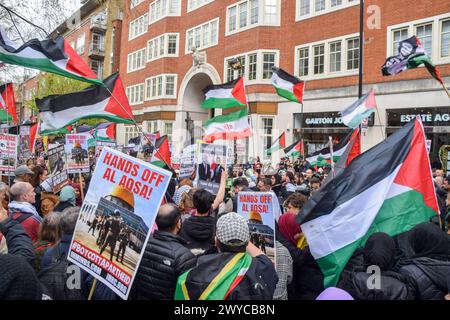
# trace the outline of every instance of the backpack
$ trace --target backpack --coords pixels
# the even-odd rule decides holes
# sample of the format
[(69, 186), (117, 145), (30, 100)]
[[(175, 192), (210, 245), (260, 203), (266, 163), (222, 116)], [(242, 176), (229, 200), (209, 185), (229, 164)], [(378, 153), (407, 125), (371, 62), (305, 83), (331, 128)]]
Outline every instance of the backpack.
[(38, 274), (38, 278), (47, 291), (49, 296), (51, 296), (53, 300), (86, 300), (81, 289), (81, 278), (80, 281), (80, 288), (74, 289), (69, 289), (67, 286), (67, 282), (69, 275), (67, 269), (70, 264), (65, 254), (60, 252), (59, 246), (53, 247), (52, 258), (52, 263), (48, 266), (42, 269)]

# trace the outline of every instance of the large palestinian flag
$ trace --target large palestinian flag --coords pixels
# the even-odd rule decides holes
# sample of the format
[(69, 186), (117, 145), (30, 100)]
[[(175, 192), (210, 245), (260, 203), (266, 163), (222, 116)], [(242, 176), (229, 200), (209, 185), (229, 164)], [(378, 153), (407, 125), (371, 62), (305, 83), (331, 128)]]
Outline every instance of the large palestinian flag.
[(291, 157), (295, 157), (304, 156), (304, 143), (303, 139), (301, 139), (285, 149), (284, 150), (286, 156)]
[(109, 90), (110, 90), (120, 103), (120, 104), (112, 97), (106, 88), (98, 86), (93, 86), (81, 91), (68, 94), (58, 95), (51, 95), (41, 99), (36, 99), (36, 104), (40, 111), (41, 127), (41, 134), (58, 130), (76, 122), (81, 119), (92, 118), (99, 118), (118, 123), (133, 123), (133, 116), (126, 96), (124, 90), (123, 85), (118, 73), (115, 73), (103, 81)]
[(30, 40), (19, 47), (8, 38), (3, 28), (0, 25), (0, 61), (10, 64), (36, 69), (47, 72), (82, 81), (89, 82), (103, 86), (102, 81), (98, 80), (95, 74), (69, 44), (61, 35), (53, 39), (41, 41), (34, 39)]
[(244, 85), (244, 80), (242, 76), (240, 78), (221, 85), (211, 85), (202, 90), (206, 97), (201, 107), (207, 109), (216, 108), (229, 109), (227, 108), (247, 106), (247, 102)]
[(285, 137), (285, 133), (283, 132), (280, 136), (272, 145), (267, 151), (267, 155), (271, 155), (273, 153), (286, 147)]
[(369, 236), (376, 232), (384, 232), (392, 236), (408, 231), (417, 224), (428, 221), (439, 213), (426, 145), (426, 139), (422, 123), (418, 119), (409, 123), (382, 142), (353, 160), (348, 167), (313, 195), (303, 208), (297, 218), (306, 237), (311, 252), (324, 274), (326, 287), (336, 285), (343, 269), (356, 249), (364, 245)]
[(382, 67), (382, 75), (387, 76), (394, 75), (410, 69), (414, 69), (424, 64), (431, 75), (434, 78), (442, 84), (444, 84), (439, 72), (432, 62), (430, 58), (425, 51), (424, 47), (416, 36), (412, 36), (412, 37), (400, 42), (398, 50), (400, 51), (397, 56), (388, 57), (385, 63)]
[(273, 86), (274, 86), (276, 91), (278, 95), (288, 100), (299, 103), (303, 103), (303, 98), (305, 83), (298, 78), (293, 76), (281, 69), (276, 67), (272, 67), (273, 73), (271, 80)]
[(205, 134), (203, 138), (203, 141), (210, 143), (216, 140), (226, 140), (243, 139), (251, 136), (252, 132), (250, 126), (249, 126), (247, 109), (245, 107), (244, 109), (225, 115), (217, 116), (208, 120), (204, 124)]
[(15, 100), (14, 92), (12, 83), (8, 83), (0, 86), (0, 122), (7, 122), (11, 121), (15, 123), (18, 123)]
[(171, 161), (171, 155), (169, 143), (167, 135), (164, 135), (157, 139), (155, 143), (155, 148), (153, 153), (153, 157), (151, 163), (155, 165), (163, 168), (166, 164), (171, 167), (172, 166)]
[[(328, 146), (312, 154), (307, 156), (306, 159), (312, 166), (318, 166), (322, 165), (326, 161), (331, 161), (331, 156), (332, 158), (330, 147)], [(337, 163), (341, 156), (345, 151), (350, 141), (352, 134), (353, 130), (346, 135), (344, 139), (340, 140), (337, 144), (333, 145), (333, 162)]]

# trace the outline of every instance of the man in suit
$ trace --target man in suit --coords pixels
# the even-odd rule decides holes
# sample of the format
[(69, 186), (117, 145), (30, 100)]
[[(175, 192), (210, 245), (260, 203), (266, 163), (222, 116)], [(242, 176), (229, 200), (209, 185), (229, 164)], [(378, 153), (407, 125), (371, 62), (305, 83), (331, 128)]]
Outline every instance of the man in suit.
[(221, 179), (222, 170), (221, 165), (221, 161), (220, 157), (217, 157), (216, 160), (215, 164), (216, 164), (213, 172), (213, 176), (212, 178), (213, 182), (218, 183), (220, 183)]
[(209, 162), (209, 158), (208, 154), (203, 153), (203, 159), (202, 163), (199, 164), (199, 168), (198, 172), (200, 180), (207, 181), (209, 182), (211, 179), (211, 167)]

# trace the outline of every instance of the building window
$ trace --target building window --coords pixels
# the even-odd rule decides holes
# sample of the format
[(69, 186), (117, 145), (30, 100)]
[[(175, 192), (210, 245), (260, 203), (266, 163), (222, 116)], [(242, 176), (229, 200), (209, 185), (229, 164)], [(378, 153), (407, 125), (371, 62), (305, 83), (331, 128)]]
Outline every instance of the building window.
[(131, 9), (135, 7), (144, 1), (145, 0), (131, 0), (130, 7)]
[(308, 76), (309, 74), (309, 48), (301, 48), (303, 49), (298, 49), (299, 65), (299, 75), (302, 76)]
[(167, 135), (169, 143), (170, 144), (172, 144), (173, 125), (173, 122), (164, 122), (164, 135)]
[(427, 55), (431, 57), (432, 57), (432, 30), (433, 28), (431, 23), (430, 23), (428, 24), (427, 24), (416, 26), (416, 33), (415, 33), (417, 37), (423, 46)]
[(150, 4), (150, 24), (158, 21), (168, 16), (181, 16), (181, 0), (157, 0)]
[(214, 46), (218, 45), (218, 39), (217, 34), (219, 19), (215, 19), (201, 25), (188, 30), (186, 35), (187, 39), (186, 55), (190, 52), (193, 45), (199, 50), (205, 49)]
[(103, 78), (103, 61), (95, 60), (91, 60), (91, 67), (92, 71), (96, 74), (98, 79), (102, 80)]
[(249, 80), (256, 80), (257, 78), (257, 54), (255, 53), (253, 54), (251, 54), (248, 56), (249, 60), (249, 74), (248, 76)]
[(354, 70), (359, 68), (359, 38), (357, 38), (353, 39), (347, 40), (347, 70)]
[(315, 12), (317, 12), (325, 10), (325, 6), (326, 6), (325, 0), (314, 0), (315, 2)]
[(147, 61), (150, 61), (165, 57), (174, 57), (178, 56), (178, 34), (164, 34), (147, 42), (147, 51), (148, 55), (147, 57)]
[(146, 58), (146, 48), (144, 48), (129, 54), (127, 60), (127, 72), (132, 72), (141, 69), (145, 68)]
[(310, 1), (312, 0), (301, 0), (300, 5), (300, 15), (302, 16), (309, 15), (310, 13)]
[(407, 39), (408, 37), (408, 28), (405, 28), (401, 29), (393, 31), (393, 50), (392, 54), (395, 55), (399, 54), (399, 46), (400, 42)]
[(262, 118), (262, 136), (263, 150), (269, 150), (272, 144), (273, 119), (274, 118)]
[(324, 68), (325, 50), (325, 46), (323, 45), (318, 45), (313, 48), (314, 54), (314, 73), (315, 75), (324, 73)]
[(128, 125), (124, 127), (125, 131), (125, 142), (127, 145), (130, 140), (139, 136), (138, 129), (133, 125)]
[(93, 33), (92, 36), (92, 38), (91, 49), (97, 51), (104, 51), (104, 36), (101, 34), (97, 33)]
[(447, 21), (442, 21), (441, 36), (441, 45), (440, 43), (441, 49), (441, 56), (442, 58), (446, 57), (450, 57), (450, 20), (445, 20)]
[(160, 75), (146, 79), (145, 99), (148, 100), (158, 99), (165, 98), (170, 98), (168, 99), (176, 98), (176, 75), (164, 74)]
[(148, 13), (147, 13), (130, 22), (129, 31), (129, 40), (133, 39), (147, 32), (148, 22)]
[(188, 12), (195, 10), (201, 7), (214, 1), (215, 0), (188, 0)]
[(334, 7), (342, 5), (342, 0), (331, 0), (330, 4), (332, 8), (333, 7)]
[[(268, 26), (273, 25), (279, 25), (280, 5), (280, 0), (244, 0), (232, 5), (227, 8), (227, 33), (233, 33), (245, 30), (249, 28), (264, 25)], [(260, 14), (264, 18), (260, 20)]]
[(155, 133), (160, 130), (159, 129), (158, 120), (154, 120), (152, 121), (148, 121), (146, 122), (147, 126), (147, 133)]
[(79, 55), (82, 55), (84, 53), (85, 49), (85, 34), (83, 33), (82, 35), (77, 38), (76, 45), (76, 50)]
[(330, 72), (337, 72), (341, 71), (341, 41), (337, 41), (329, 44), (330, 56)]
[(275, 66), (275, 54), (273, 53), (264, 53), (263, 56), (263, 74), (262, 78), (265, 79), (270, 79), (272, 75), (272, 67)]
[(143, 84), (139, 84), (132, 86), (126, 88), (126, 94), (128, 98), (130, 105), (135, 105), (140, 104), (143, 102), (144, 98), (144, 84), (142, 83)]

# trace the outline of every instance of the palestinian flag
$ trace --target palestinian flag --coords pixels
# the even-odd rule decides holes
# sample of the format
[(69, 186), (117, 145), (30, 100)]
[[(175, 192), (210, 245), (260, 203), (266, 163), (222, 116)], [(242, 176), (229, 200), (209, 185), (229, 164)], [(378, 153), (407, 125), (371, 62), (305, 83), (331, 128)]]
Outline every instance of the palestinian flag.
[(98, 80), (95, 74), (69, 44), (61, 35), (53, 39), (41, 41), (34, 39), (30, 40), (19, 47), (7, 37), (4, 29), (0, 26), (0, 60), (5, 63), (16, 65), (39, 70), (82, 81), (103, 85), (102, 81)]
[(171, 154), (170, 150), (169, 141), (167, 135), (164, 135), (157, 139), (155, 143), (155, 149), (153, 153), (153, 157), (151, 163), (157, 166), (163, 168), (167, 163), (167, 166), (171, 167), (172, 166), (171, 161)]
[(244, 278), (252, 262), (252, 257), (246, 253), (228, 253), (219, 260), (214, 255), (210, 255), (203, 264), (198, 265), (192, 269), (184, 273), (178, 278), (174, 298), (176, 300), (225, 300), (229, 295), (239, 284)]
[(304, 154), (304, 148), (303, 139), (301, 139), (285, 149), (284, 150), (286, 156), (291, 157), (296, 157), (303, 156)]
[(382, 68), (382, 75), (387, 76), (394, 75), (410, 69), (414, 69), (423, 64), (434, 78), (442, 84), (444, 84), (439, 72), (432, 62), (430, 57), (426, 53), (424, 48), (416, 36), (413, 36), (399, 43), (399, 54), (388, 58)]
[(335, 286), (343, 269), (356, 249), (363, 246), (370, 235), (376, 232), (384, 232), (392, 236), (408, 231), (416, 225), (428, 221), (439, 213), (426, 144), (426, 139), (421, 121), (417, 119), (409, 123), (382, 142), (353, 160), (345, 170), (314, 194), (302, 209), (297, 218), (306, 237), (312, 254), (324, 274), (324, 283), (326, 287)]
[(357, 127), (361, 124), (363, 120), (367, 118), (373, 113), (374, 113), (377, 106), (375, 98), (374, 90), (372, 89), (371, 91), (362, 97), (354, 103), (349, 107), (340, 113), (344, 124), (349, 127), (353, 129)]
[(211, 85), (202, 90), (206, 97), (201, 107), (205, 109), (218, 108), (226, 109), (234, 107), (242, 107), (247, 105), (247, 101), (245, 93), (244, 82), (243, 76), (240, 78), (221, 85)]
[(273, 73), (271, 80), (272, 84), (275, 88), (278, 95), (288, 100), (299, 103), (303, 103), (303, 97), (305, 85), (305, 82), (300, 80), (300, 79), (289, 74), (283, 70), (274, 66), (272, 69)]
[(116, 137), (116, 124), (114, 123), (108, 122), (107, 122), (99, 124), (93, 131), (92, 129), (92, 136), (93, 136), (95, 140), (106, 141), (115, 141)]
[[(305, 159), (313, 166), (320, 166), (327, 165), (323, 162), (331, 162), (331, 151), (329, 146), (310, 155)], [(351, 138), (353, 130), (346, 135), (346, 137), (333, 146), (333, 162), (336, 163), (347, 148)]]
[(279, 150), (284, 149), (286, 146), (285, 137), (285, 133), (283, 132), (277, 140), (272, 144), (271, 148), (267, 150), (267, 154), (270, 155), (275, 152)]
[(107, 87), (120, 102), (123, 107), (110, 95), (106, 88), (98, 86), (93, 86), (81, 91), (68, 94), (58, 95), (51, 95), (41, 99), (36, 99), (36, 105), (40, 111), (41, 127), (41, 134), (46, 134), (53, 131), (61, 129), (82, 119), (91, 118), (96, 118), (105, 119), (111, 122), (120, 123), (133, 123), (133, 116), (126, 96), (124, 90), (123, 85), (118, 73), (115, 73), (103, 81)]
[(29, 144), (31, 149), (31, 153), (34, 153), (35, 151), (35, 147), (36, 139), (38, 134), (39, 122), (36, 123), (30, 127), (30, 144)]
[(247, 110), (245, 107), (244, 109), (225, 115), (218, 116), (210, 119), (204, 123), (205, 134), (202, 140), (207, 143), (211, 143), (215, 140), (228, 140), (243, 139), (251, 136), (252, 134), (249, 124), (248, 119), (248, 115)]
[(15, 100), (14, 92), (12, 83), (8, 83), (0, 86), (0, 122), (11, 122), (18, 123)]

